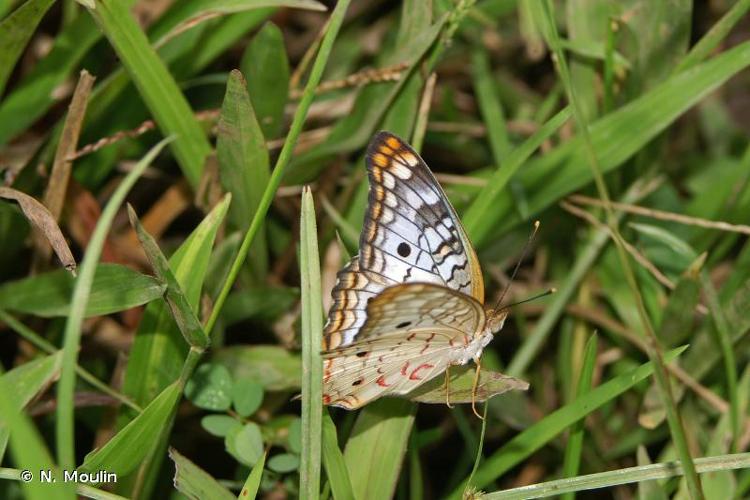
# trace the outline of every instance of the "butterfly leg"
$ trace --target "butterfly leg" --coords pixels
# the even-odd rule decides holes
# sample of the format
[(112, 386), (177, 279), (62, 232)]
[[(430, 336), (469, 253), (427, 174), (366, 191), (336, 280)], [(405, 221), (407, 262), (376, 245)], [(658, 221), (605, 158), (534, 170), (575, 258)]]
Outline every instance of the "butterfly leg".
[(476, 397), (481, 367), (481, 357), (475, 357), (474, 360), (476, 364), (476, 368), (474, 380), (472, 390), (472, 410), (477, 417), (481, 420), (484, 420), (484, 417), (478, 413), (475, 403), (476, 403)]
[(453, 408), (454, 406), (450, 404), (450, 377), (449, 373), (451, 364), (449, 364), (446, 369), (445, 372), (445, 382), (446, 400), (446, 404), (449, 408)]

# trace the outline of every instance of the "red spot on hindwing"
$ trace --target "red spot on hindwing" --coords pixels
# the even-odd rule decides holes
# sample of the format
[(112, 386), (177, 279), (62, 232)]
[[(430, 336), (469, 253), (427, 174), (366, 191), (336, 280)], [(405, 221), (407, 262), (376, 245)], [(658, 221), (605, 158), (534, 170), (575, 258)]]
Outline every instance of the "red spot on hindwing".
[(401, 371), (401, 375), (406, 376), (407, 374), (407, 370), (410, 364), (410, 362), (408, 361), (402, 366)]
[(326, 394), (323, 394), (323, 404), (328, 404), (331, 402), (331, 398), (330, 395)]
[(425, 369), (429, 369), (434, 367), (434, 365), (426, 363), (420, 365), (412, 371), (409, 377), (410, 380), (421, 380), (422, 378), (423, 377), (419, 376), (419, 371)]
[(385, 377), (381, 375), (376, 381), (376, 383), (380, 386), (385, 387), (389, 387), (391, 384), (386, 383)]

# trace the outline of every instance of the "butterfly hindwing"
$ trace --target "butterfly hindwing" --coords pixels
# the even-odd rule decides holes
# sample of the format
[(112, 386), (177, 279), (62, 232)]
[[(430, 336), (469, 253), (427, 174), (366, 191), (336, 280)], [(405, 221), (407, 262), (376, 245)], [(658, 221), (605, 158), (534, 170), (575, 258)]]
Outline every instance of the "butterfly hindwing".
[(408, 283), (390, 287), (369, 301), (365, 311), (366, 319), (359, 332), (357, 342), (324, 352), (324, 399), (326, 403), (341, 406), (349, 409), (356, 408), (375, 398), (388, 394), (405, 394), (442, 372), (453, 361), (459, 347), (467, 345), (485, 321), (482, 305), (471, 297), (442, 286), (423, 283)]

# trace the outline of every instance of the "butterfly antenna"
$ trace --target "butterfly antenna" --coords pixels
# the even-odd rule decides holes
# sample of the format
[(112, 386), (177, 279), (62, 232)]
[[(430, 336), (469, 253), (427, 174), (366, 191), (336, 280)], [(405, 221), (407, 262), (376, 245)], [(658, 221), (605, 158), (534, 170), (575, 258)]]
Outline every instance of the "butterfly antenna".
[(525, 258), (530, 246), (534, 239), (538, 231), (540, 224), (538, 220), (534, 222), (533, 229), (522, 250), (521, 256), (520, 257), (516, 264), (509, 281), (502, 293), (495, 307), (495, 310), (498, 310), (504, 298), (508, 292), (514, 280), (519, 269), (521, 264)]
[(544, 292), (523, 300), (513, 303), (507, 305), (506, 308), (512, 307), (518, 305), (525, 303), (556, 293), (557, 289), (553, 287)]

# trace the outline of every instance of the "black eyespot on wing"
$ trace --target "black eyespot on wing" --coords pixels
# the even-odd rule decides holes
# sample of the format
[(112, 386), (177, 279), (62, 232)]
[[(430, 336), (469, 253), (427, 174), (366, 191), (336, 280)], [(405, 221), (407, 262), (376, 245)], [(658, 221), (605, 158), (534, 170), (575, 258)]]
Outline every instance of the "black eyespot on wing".
[(361, 358), (367, 356), (368, 352), (364, 351), (356, 353), (356, 356)]
[(399, 329), (407, 327), (411, 324), (411, 321), (407, 321), (400, 323), (395, 327)]
[(407, 243), (403, 242), (398, 245), (397, 250), (398, 254), (402, 257), (407, 257), (409, 256), (411, 252), (411, 248)]
[(361, 384), (363, 380), (364, 379), (357, 379), (359, 380), (355, 380), (352, 384), (352, 386), (357, 386)]

